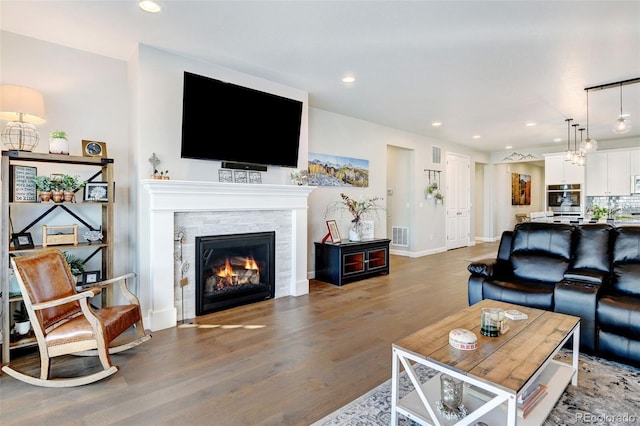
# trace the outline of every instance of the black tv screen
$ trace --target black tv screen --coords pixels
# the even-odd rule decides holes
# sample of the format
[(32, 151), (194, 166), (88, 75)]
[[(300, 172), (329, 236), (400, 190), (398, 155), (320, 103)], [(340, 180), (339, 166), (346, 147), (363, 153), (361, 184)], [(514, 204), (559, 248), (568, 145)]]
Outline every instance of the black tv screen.
[(297, 167), (303, 102), (191, 73), (184, 72), (182, 131), (181, 158), (186, 158), (283, 166), (288, 167)]

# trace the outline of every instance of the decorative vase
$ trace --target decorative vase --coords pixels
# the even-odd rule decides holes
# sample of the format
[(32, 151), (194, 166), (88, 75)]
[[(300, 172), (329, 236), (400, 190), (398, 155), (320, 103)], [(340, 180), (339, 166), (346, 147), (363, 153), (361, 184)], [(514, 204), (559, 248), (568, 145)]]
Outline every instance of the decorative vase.
[(52, 191), (51, 196), (54, 202), (58, 203), (63, 201), (64, 197), (64, 192), (62, 191)]
[(25, 335), (29, 333), (31, 325), (30, 326), (30, 321), (26, 321), (24, 322), (16, 322), (15, 325), (15, 330), (17, 334), (21, 335)]
[(41, 202), (48, 202), (51, 200), (52, 192), (50, 191), (41, 191), (39, 194)]
[(352, 222), (352, 224), (349, 230), (349, 240), (352, 241), (361, 241), (361, 237), (362, 229), (360, 220), (355, 222)]
[(63, 197), (65, 202), (73, 202), (75, 194), (74, 191), (63, 191)]
[(49, 153), (56, 154), (62, 154), (69, 155), (69, 146), (67, 138), (51, 137), (50, 142)]

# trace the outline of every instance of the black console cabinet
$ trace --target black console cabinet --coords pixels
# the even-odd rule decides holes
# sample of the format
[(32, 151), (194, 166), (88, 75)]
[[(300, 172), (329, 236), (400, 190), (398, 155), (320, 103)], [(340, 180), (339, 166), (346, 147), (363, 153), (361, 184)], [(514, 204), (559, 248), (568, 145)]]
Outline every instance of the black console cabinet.
[(347, 283), (378, 275), (385, 275), (389, 273), (389, 239), (376, 239), (358, 242), (344, 241), (338, 244), (328, 243), (326, 244), (315, 242), (315, 276), (317, 280), (328, 282), (340, 286)]

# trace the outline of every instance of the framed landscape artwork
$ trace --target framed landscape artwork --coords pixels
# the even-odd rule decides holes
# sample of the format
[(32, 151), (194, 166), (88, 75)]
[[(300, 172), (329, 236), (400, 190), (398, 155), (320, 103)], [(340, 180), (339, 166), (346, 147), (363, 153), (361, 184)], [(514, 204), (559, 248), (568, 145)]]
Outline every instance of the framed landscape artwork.
[(512, 197), (512, 205), (531, 205), (531, 176), (524, 174), (512, 173), (511, 177)]
[(308, 184), (314, 186), (333, 186), (368, 187), (369, 175), (369, 160), (314, 153), (309, 153), (308, 162)]

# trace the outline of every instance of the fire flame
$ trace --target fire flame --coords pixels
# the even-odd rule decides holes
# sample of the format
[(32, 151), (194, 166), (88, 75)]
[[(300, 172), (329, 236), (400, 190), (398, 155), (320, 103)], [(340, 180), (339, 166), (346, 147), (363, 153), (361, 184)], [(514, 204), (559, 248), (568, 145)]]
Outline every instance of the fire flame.
[[(225, 266), (220, 268), (217, 272), (216, 275), (220, 277), (229, 277), (233, 276), (233, 269), (230, 262), (228, 258), (225, 261)], [(246, 257), (244, 263), (244, 270), (258, 270), (259, 268), (255, 260), (251, 257)]]

